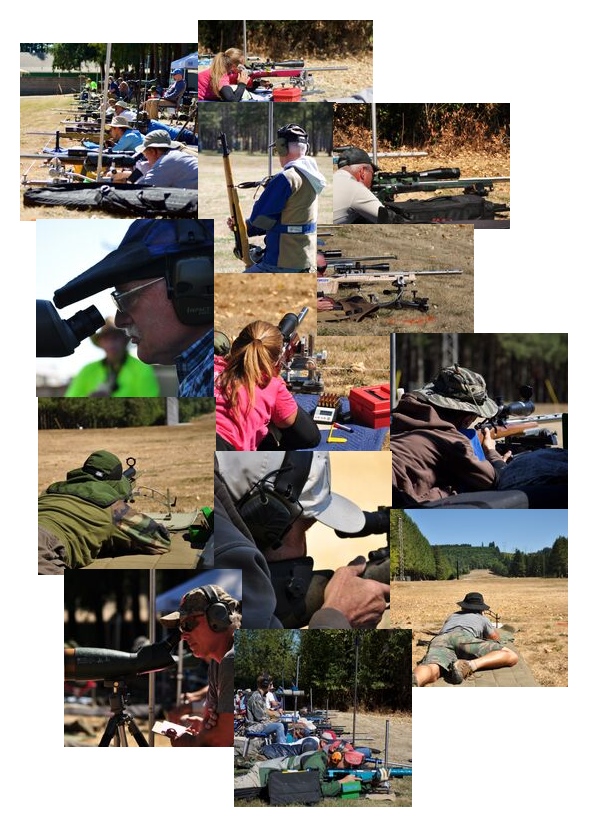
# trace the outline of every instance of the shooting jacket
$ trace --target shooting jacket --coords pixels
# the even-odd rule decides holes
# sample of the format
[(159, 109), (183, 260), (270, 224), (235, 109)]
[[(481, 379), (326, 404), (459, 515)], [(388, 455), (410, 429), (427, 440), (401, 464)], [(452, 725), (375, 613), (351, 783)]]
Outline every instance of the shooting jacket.
[(265, 235), (265, 250), (261, 264), (278, 268), (286, 268), (289, 272), (316, 271), (318, 196), (325, 186), (325, 180), (312, 157), (303, 157), (288, 164), (269, 181), (253, 209), (247, 224), (248, 236)]
[(489, 452), (485, 460), (478, 460), (468, 437), (459, 432), (452, 423), (442, 420), (434, 408), (409, 394), (404, 394), (392, 415), (390, 445), (392, 454), (393, 486), (408, 505), (438, 500), (457, 493), (489, 490), (495, 488), (499, 479), (499, 473), (506, 465), (501, 456), (496, 450)]

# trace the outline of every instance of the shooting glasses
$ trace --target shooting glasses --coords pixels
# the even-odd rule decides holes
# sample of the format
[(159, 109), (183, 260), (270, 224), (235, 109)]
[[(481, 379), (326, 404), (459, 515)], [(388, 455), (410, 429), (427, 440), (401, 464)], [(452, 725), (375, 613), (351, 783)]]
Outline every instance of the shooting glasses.
[(132, 302), (129, 297), (133, 294), (141, 290), (162, 280), (165, 277), (159, 277), (127, 291), (122, 291), (116, 290), (111, 293), (111, 297), (119, 312), (126, 314), (128, 313), (127, 307), (131, 308)]
[(200, 613), (193, 616), (190, 616), (185, 619), (179, 621), (178, 627), (181, 633), (188, 633), (194, 630), (198, 626), (200, 617), (205, 613)]

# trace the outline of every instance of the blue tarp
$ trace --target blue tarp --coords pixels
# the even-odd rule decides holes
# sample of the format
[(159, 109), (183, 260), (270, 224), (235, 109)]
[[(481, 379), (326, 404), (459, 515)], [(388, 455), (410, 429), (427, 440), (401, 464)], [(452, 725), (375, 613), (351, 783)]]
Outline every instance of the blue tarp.
[(167, 614), (178, 610), (182, 596), (191, 589), (210, 584), (216, 584), (220, 586), (234, 598), (240, 601), (242, 600), (242, 582), (240, 570), (211, 569), (197, 574), (187, 581), (157, 596), (156, 601), (156, 612), (161, 615)]

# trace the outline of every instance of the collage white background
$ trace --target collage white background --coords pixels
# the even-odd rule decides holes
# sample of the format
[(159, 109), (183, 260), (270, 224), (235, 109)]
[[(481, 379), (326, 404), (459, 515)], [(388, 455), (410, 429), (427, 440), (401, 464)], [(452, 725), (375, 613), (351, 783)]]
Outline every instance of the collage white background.
[[(475, 233), (475, 332), (569, 332), (571, 481), (569, 535), (571, 543), (569, 688), (484, 689), (479, 693), (413, 692), (413, 808), (379, 808), (376, 815), (378, 826), (456, 824), (565, 826), (580, 814), (595, 814), (599, 724), (594, 607), (599, 595), (598, 533), (593, 525), (597, 437), (592, 425), (584, 428), (584, 406), (590, 416), (599, 396), (595, 310), (598, 256), (593, 248), (597, 227), (586, 176), (598, 159), (598, 128), (592, 129), (599, 75), (594, 25), (581, 2), (562, 7), (531, 3), (432, 2), (371, 6), (348, 1), (343, 8), (346, 19), (374, 18), (374, 88), (377, 102), (486, 101), (511, 102), (511, 230)], [(233, 809), (230, 749), (115, 754), (63, 749), (62, 580), (35, 576), (33, 505), (37, 496), (36, 400), (33, 382), (34, 364), (35, 223), (19, 221), (16, 191), (17, 99), (16, 37), (26, 42), (147, 42), (194, 42), (201, 5), (70, 3), (59, 8), (35, 0), (13, 8), (1, 57), (5, 97), (10, 97), (4, 124), (3, 182), (4, 317), (2, 327), (4, 366), (3, 442), (4, 630), (2, 698), (4, 811), (14, 819), (56, 821), (102, 828), (110, 822), (170, 826), (255, 820), (257, 814), (292, 825), (326, 824), (328, 811), (262, 811)], [(326, 4), (306, 1), (293, 10), (309, 21), (323, 14)], [(333, 3), (328, 18), (344, 18)], [(65, 276), (70, 276), (65, 249)]]

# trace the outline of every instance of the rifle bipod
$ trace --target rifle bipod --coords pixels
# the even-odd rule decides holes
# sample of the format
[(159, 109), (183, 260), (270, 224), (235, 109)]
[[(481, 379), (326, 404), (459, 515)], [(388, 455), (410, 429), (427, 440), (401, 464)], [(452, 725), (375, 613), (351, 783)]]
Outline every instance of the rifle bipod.
[(318, 316), (322, 322), (334, 322), (352, 320), (357, 322), (369, 315), (375, 314), (381, 309), (415, 309), (425, 313), (429, 310), (428, 297), (417, 297), (417, 290), (411, 290), (411, 298), (405, 298), (406, 287), (409, 282), (404, 276), (398, 276), (391, 288), (382, 290), (383, 295), (392, 295), (393, 299), (384, 301), (375, 294), (371, 293), (366, 297), (359, 294), (340, 300), (328, 297), (332, 303), (332, 308), (318, 310)]
[(124, 680), (108, 680), (103, 683), (105, 687), (111, 687), (110, 706), (112, 712), (98, 746), (103, 747), (111, 746), (113, 739), (116, 747), (128, 747), (126, 726), (139, 747), (150, 746), (136, 724), (132, 716), (125, 709), (127, 693), (127, 687)]

